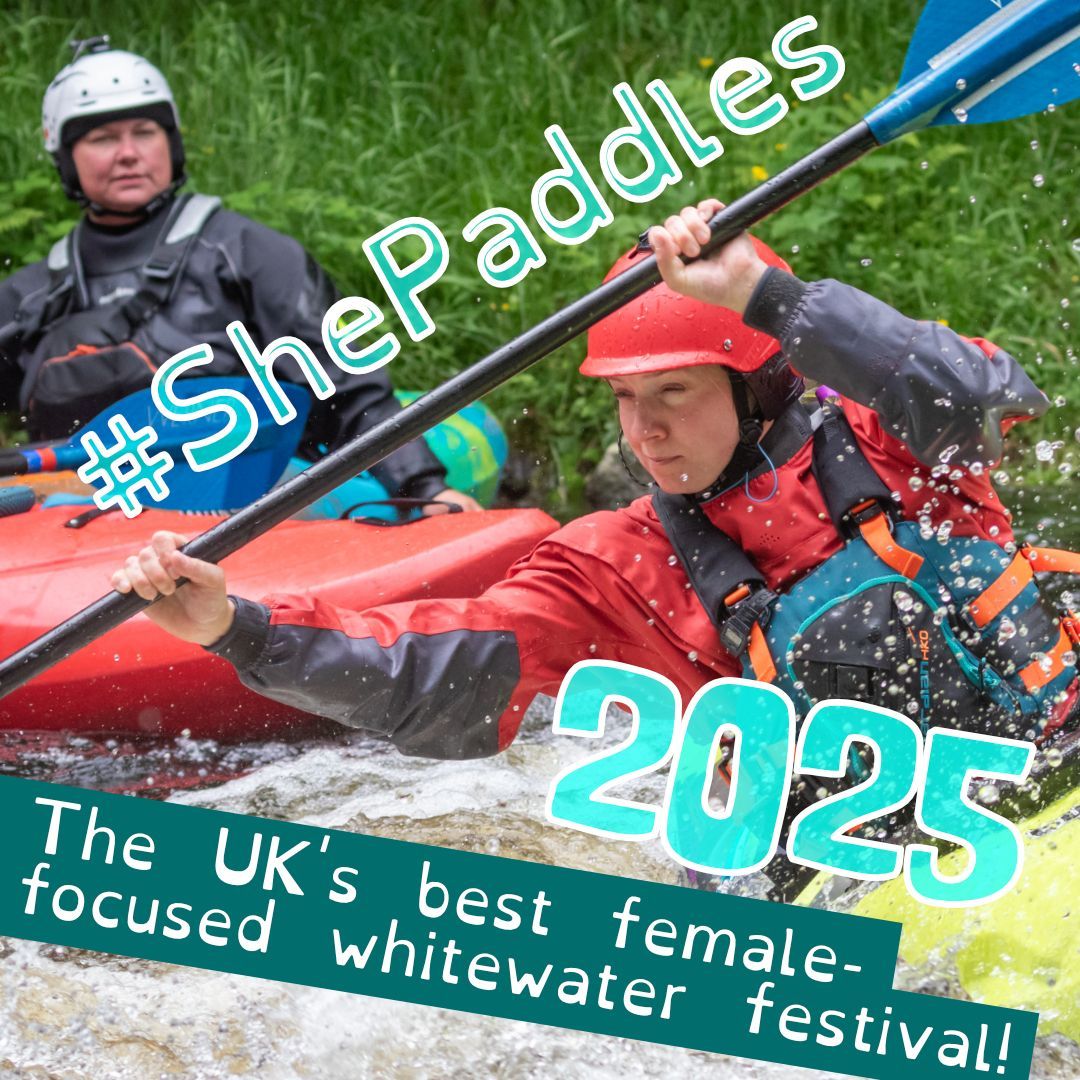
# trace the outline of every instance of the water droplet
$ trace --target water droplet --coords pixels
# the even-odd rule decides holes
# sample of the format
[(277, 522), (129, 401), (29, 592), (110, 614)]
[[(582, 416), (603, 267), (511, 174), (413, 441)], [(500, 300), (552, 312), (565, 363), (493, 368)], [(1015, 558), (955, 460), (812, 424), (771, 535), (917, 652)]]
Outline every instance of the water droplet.
[(929, 162), (924, 160), (924, 161), (920, 162), (920, 168), (923, 170), (927, 170), (929, 167)]
[(1045, 182), (1045, 177), (1041, 174), (1035, 174), (1032, 179), (1032, 183), (1036, 188), (1040, 188), (1044, 186)]
[(731, 339), (724, 339), (723, 343), (723, 347), (724, 351), (728, 352), (732, 351), (733, 347), (733, 343)]
[(1039, 149), (1039, 141), (1036, 139), (1032, 139), (1030, 143), (1030, 147), (1033, 151)]
[(924, 486), (925, 482), (920, 476), (912, 475), (907, 482), (912, 491), (918, 491)]
[(961, 107), (954, 107), (952, 111), (957, 121), (962, 124), (967, 122), (968, 116), (967, 110)]
[(991, 784), (983, 784), (978, 791), (978, 798), (979, 802), (985, 805), (994, 805), (1000, 800), (1000, 793), (998, 788)]
[(1041, 440), (1036, 446), (1035, 450), (1037, 459), (1042, 462), (1048, 462), (1053, 460), (1054, 453), (1052, 443), (1046, 440)]
[(698, 654), (696, 650), (691, 650), (688, 654), (688, 659), (692, 662), (696, 662), (698, 658)]
[[(798, 254), (800, 250), (800, 244), (793, 244), (791, 247), (791, 252), (794, 254)], [(1080, 247), (1080, 240), (1073, 242), (1076, 246)]]
[(1062, 764), (1063, 758), (1062, 752), (1055, 748), (1050, 748), (1045, 751), (1044, 758), (1049, 767), (1056, 768)]
[(868, 267), (872, 265), (873, 261), (871, 258), (868, 257), (860, 259), (860, 265), (863, 267)]
[(678, 560), (676, 555), (673, 554), (668, 557), (667, 562), (669, 566), (674, 566), (677, 564)]
[(686, 483), (689, 481), (689, 477), (687, 473), (682, 473), (679, 478), (681, 483)]
[(965, 78), (958, 78), (956, 81), (955, 86), (957, 90), (962, 91), (966, 89), (967, 85)]

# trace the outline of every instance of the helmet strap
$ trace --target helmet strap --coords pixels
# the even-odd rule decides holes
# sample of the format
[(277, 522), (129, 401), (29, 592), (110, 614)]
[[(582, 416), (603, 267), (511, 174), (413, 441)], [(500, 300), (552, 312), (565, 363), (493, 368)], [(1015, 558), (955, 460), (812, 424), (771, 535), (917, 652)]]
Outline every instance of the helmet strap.
[[(647, 475), (643, 480), (640, 474), (636, 474), (628, 459), (624, 445), (625, 439), (624, 433), (620, 430), (617, 445), (620, 460), (626, 474), (633, 483), (642, 488), (648, 488), (650, 485), (650, 479)], [(635, 458), (635, 461), (640, 469), (642, 468)]]
[(181, 175), (165, 189), (141, 207), (128, 211), (119, 210), (102, 206), (87, 199), (80, 189), (75, 199), (81, 205), (94, 214), (128, 218), (134, 221), (151, 216), (173, 199), (177, 191), (187, 180), (186, 175)]
[(731, 458), (721, 474), (710, 487), (710, 491), (723, 491), (741, 481), (750, 470), (758, 464), (760, 457), (758, 445), (763, 433), (764, 421), (760, 407), (741, 373), (728, 370), (738, 428), (739, 438)]

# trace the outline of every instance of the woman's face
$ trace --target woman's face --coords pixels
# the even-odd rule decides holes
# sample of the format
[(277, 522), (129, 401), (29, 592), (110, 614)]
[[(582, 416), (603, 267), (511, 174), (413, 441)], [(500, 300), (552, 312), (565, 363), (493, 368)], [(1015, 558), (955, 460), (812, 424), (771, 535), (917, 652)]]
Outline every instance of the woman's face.
[(618, 402), (620, 424), (634, 454), (662, 490), (669, 493), (690, 494), (708, 489), (729, 463), (738, 441), (738, 423), (727, 372), (720, 365), (704, 365), (642, 374), (613, 377), (608, 380)]
[(73, 144), (72, 155), (82, 189), (87, 198), (107, 210), (135, 212), (168, 187), (172, 178), (172, 166), (168, 134), (155, 120), (143, 118), (117, 120), (94, 128)]

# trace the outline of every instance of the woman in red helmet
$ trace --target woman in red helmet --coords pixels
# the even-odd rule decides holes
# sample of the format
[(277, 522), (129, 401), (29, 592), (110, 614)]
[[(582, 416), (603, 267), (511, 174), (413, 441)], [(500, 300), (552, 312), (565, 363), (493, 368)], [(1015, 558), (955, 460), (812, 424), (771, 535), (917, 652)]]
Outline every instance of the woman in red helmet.
[[(878, 545), (866, 558), (900, 562), (885, 516), (912, 523), (927, 543), (980, 543), (1011, 567), (1009, 517), (989, 483), (984, 465), (999, 458), (1004, 426), (1046, 410), (1046, 400), (1011, 357), (985, 342), (964, 340), (938, 323), (915, 322), (851, 287), (832, 281), (803, 284), (764, 246), (744, 235), (705, 260), (684, 265), (679, 256), (698, 256), (719, 203), (711, 199), (650, 230), (650, 240), (666, 282), (593, 327), (583, 373), (609, 380), (626, 440), (655, 482), (654, 492), (621, 511), (590, 514), (553, 534), (479, 598), (424, 600), (354, 612), (295, 596), (259, 603), (227, 596), (223, 571), (177, 552), (184, 538), (164, 532), (113, 576), (116, 589), (162, 600), (148, 614), (167, 630), (230, 659), (245, 684), (286, 704), (387, 735), (403, 752), (438, 757), (483, 756), (507, 747), (535, 693), (554, 694), (575, 661), (602, 658), (650, 668), (672, 679), (686, 700), (711, 678), (739, 674), (748, 653), (762, 660), (762, 628), (779, 599), (853, 547), (852, 536), (860, 529)], [(859, 690), (913, 714), (923, 707), (901, 657), (888, 680), (877, 676), (896, 644), (867, 611), (864, 667), (828, 658), (822, 695), (860, 696)], [(1075, 657), (1056, 641), (1061, 627), (1045, 612), (1020, 611), (1014, 595), (1013, 617), (1031, 624), (1022, 648), (1057, 650), (1032, 729), (1059, 722), (1076, 701)], [(799, 370), (843, 394), (843, 421), (802, 405)], [(839, 650), (843, 655), (860, 628), (842, 623)], [(889, 618), (904, 593), (893, 584)], [(1017, 652), (1014, 671), (1037, 661)]]

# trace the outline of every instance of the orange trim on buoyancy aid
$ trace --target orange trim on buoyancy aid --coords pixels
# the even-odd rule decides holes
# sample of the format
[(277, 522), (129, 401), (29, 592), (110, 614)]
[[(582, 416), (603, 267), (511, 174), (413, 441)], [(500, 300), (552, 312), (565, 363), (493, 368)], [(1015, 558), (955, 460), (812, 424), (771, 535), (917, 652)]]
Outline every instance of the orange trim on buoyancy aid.
[(1064, 670), (1066, 665), (1063, 658), (1075, 647), (1064, 626), (1062, 626), (1058, 642), (1051, 651), (1041, 658), (1034, 660), (1019, 672), (1019, 676), (1027, 690), (1033, 691), (1048, 684)]
[(763, 631), (759, 623), (755, 622), (752, 626), (747, 651), (748, 658), (755, 677), (760, 682), (771, 683), (776, 679), (777, 671)]
[(916, 577), (925, 560), (919, 555), (903, 547), (893, 539), (888, 517), (875, 500), (868, 500), (851, 509), (852, 518), (875, 506), (877, 511), (871, 516), (858, 522), (859, 531), (869, 547), (885, 564), (898, 573), (910, 579)]
[(1080, 553), (1059, 549), (1035, 547), (1025, 547), (1021, 550), (1035, 572), (1056, 572), (1080, 574)]
[(1020, 549), (1011, 562), (997, 579), (969, 605), (969, 611), (976, 626), (981, 629), (987, 625), (1011, 603), (1012, 603), (1034, 577), (1033, 562), (1024, 549)]

